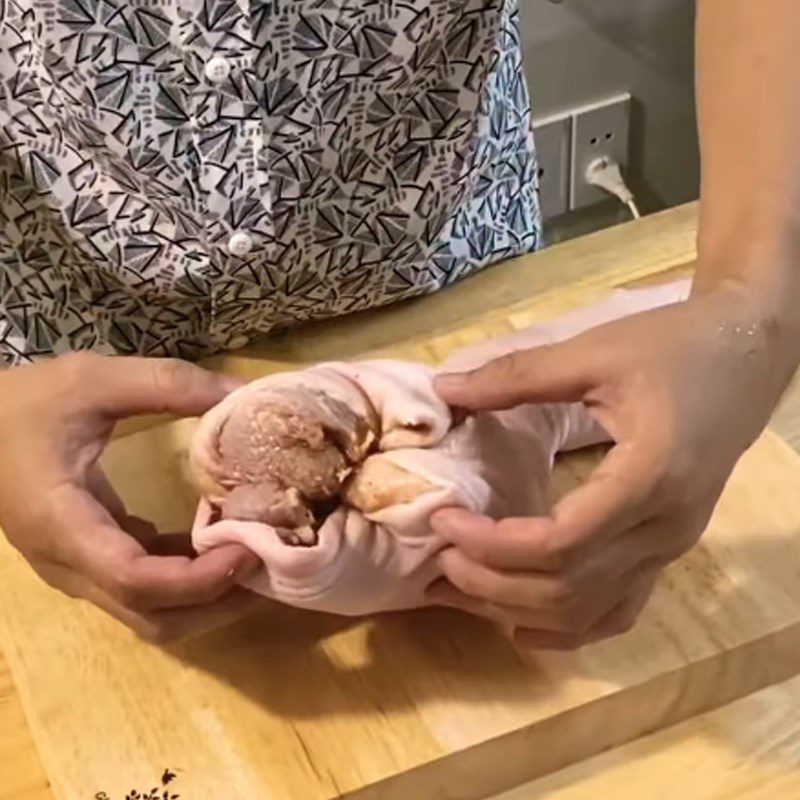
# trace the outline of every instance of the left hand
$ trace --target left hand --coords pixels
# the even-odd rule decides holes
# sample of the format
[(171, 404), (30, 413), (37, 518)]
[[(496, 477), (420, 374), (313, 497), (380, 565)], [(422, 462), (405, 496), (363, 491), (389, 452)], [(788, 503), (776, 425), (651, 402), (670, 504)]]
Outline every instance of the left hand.
[(160, 535), (152, 524), (130, 514), (100, 470), (99, 461), (117, 422), (137, 414), (169, 412), (179, 416), (195, 416), (221, 401), (238, 382), (210, 373), (183, 361), (75, 353), (0, 372), (0, 529), (42, 579), (65, 594), (91, 602), (147, 640), (162, 644), (226, 623), (243, 615), (260, 600), (236, 585), (259, 569), (260, 560), (245, 548), (234, 543), (197, 557), (187, 533)]
[(453, 545), (442, 552), (441, 563), (446, 579), (431, 589), (432, 601), (462, 608), (500, 621), (522, 646), (569, 649), (628, 630), (646, 603), (661, 569), (696, 544), (738, 459), (764, 429), (797, 364), (797, 344), (780, 319), (760, 309), (741, 287), (728, 286), (692, 296), (688, 301), (602, 325), (564, 343), (510, 354), (465, 375), (440, 377), (436, 390), (452, 406), (474, 410), (506, 408), (527, 402), (583, 402), (616, 443), (588, 481), (558, 502), (548, 517), (494, 520), (461, 510), (445, 510), (432, 517), (433, 528)]

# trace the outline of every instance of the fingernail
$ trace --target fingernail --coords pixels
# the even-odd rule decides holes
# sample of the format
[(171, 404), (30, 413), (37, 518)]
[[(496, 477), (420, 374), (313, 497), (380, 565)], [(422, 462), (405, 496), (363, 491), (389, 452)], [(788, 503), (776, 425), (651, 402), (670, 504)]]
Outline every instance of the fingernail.
[(439, 392), (444, 393), (455, 392), (463, 388), (466, 381), (466, 375), (463, 373), (446, 373), (437, 375), (434, 382), (435, 389)]
[(432, 528), (435, 532), (448, 539), (459, 534), (464, 527), (469, 526), (473, 526), (483, 520), (484, 518), (465, 509), (455, 508), (448, 508), (437, 511), (431, 516), (430, 523)]

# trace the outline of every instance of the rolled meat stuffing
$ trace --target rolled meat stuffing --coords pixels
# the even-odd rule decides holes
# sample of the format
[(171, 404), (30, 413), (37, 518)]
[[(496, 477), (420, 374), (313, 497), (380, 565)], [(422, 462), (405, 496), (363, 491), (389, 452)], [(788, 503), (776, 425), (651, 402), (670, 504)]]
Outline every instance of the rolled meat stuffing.
[(224, 482), (229, 488), (220, 508), (222, 518), (268, 523), (289, 544), (312, 544), (315, 538), (313, 528), (339, 501), (345, 483), (364, 459), (375, 440), (374, 419), (360, 417), (343, 402), (319, 390), (300, 386), (276, 388), (262, 392), (245, 392), (234, 413), (229, 415), (219, 429), (217, 443), (219, 461), (226, 473)]
[[(197, 551), (237, 541), (255, 552), (265, 564), (261, 573), (244, 584), (256, 592), (296, 606), (352, 616), (425, 605), (425, 589), (441, 575), (436, 556), (445, 545), (431, 530), (428, 519), (435, 510), (453, 505), (497, 517), (534, 516), (548, 513), (550, 476), (556, 454), (609, 439), (582, 404), (525, 405), (506, 411), (481, 413), (456, 419), (433, 391), (434, 371), (420, 364), (386, 360), (322, 364), (301, 371), (266, 377), (237, 390), (202, 418), (193, 441), (190, 460), (203, 494), (192, 534)], [(684, 298), (689, 285), (682, 283), (636, 292), (619, 292), (607, 302), (503, 339), (458, 352), (442, 369), (468, 369), (509, 351), (563, 340), (595, 325)]]

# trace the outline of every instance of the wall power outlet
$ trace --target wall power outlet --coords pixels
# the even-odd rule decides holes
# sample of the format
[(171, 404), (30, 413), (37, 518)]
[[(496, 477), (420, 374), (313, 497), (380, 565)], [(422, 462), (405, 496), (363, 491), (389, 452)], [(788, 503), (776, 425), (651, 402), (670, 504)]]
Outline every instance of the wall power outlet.
[(540, 200), (543, 218), (547, 220), (609, 199), (608, 193), (585, 182), (587, 169), (595, 160), (604, 157), (617, 161), (624, 171), (628, 164), (631, 97), (627, 92), (601, 101), (546, 117), (534, 122), (534, 138), (537, 150)]
[(570, 210), (577, 210), (608, 199), (608, 195), (602, 190), (587, 183), (585, 178), (588, 167), (597, 159), (604, 157), (614, 159), (624, 170), (628, 163), (631, 96), (627, 93), (571, 111), (572, 123), (570, 177)]

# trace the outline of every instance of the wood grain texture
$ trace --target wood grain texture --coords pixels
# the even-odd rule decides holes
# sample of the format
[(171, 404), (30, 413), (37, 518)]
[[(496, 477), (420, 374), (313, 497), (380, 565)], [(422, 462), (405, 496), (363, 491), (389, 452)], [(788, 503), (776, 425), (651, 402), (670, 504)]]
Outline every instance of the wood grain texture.
[[(800, 512), (797, 459), (773, 439), (764, 439), (743, 463), (703, 545), (668, 574), (638, 631), (571, 656), (521, 656), (483, 625), (445, 612), (400, 615), (354, 624), (277, 608), (169, 654), (143, 646), (89, 608), (63, 599), (38, 583), (12, 553), (0, 551), (0, 581), (11, 597), (0, 605), (0, 641), (8, 648), (42, 755), (54, 780), (57, 800), (84, 799), (103, 789), (115, 800), (130, 788), (149, 788), (165, 766), (181, 768), (182, 798), (329, 798), (476, 798), (515, 784), (798, 672), (800, 620), (796, 569)], [(316, 325), (209, 363), (247, 378), (320, 359), (371, 351), (433, 361), (476, 338), (501, 334), (593, 300), (611, 287), (663, 279), (666, 270), (684, 271), (694, 256), (695, 208), (685, 207), (498, 267), (437, 296), (357, 318)], [(116, 442), (107, 463), (130, 503), (171, 527), (184, 524), (195, 499), (183, 480), (182, 446), (192, 424), (183, 423)], [(0, 778), (0, 800), (19, 800), (5, 793), (7, 782)], [(0, 704), (0, 725), (7, 719), (7, 707)], [(137, 424), (146, 428), (160, 421), (146, 418)]]
[[(476, 314), (487, 314), (532, 297), (546, 311), (548, 302), (560, 298), (561, 288), (568, 285), (575, 304), (608, 287), (653, 274), (693, 259), (697, 212), (694, 204), (637, 222), (613, 228), (494, 268), (438, 295), (404, 303), (396, 308), (358, 315), (355, 320), (363, 335), (364, 349), (385, 347), (395, 339), (394, 327), (399, 319), (420, 338), (457, 328), (468, 307)], [(328, 336), (341, 341), (343, 327), (350, 323), (337, 321), (307, 326), (294, 334), (286, 334), (247, 348), (239, 353), (208, 359), (207, 366), (251, 378), (269, 369), (286, 369), (325, 353), (306, 351), (315, 341)], [(18, 800), (12, 793), (18, 783), (36, 785), (42, 769), (21, 758), (14, 765), (14, 780), (0, 780), (0, 800)], [(120, 425), (116, 433), (121, 436), (165, 423), (165, 418), (148, 416)], [(11, 731), (18, 723), (16, 698), (0, 706), (0, 727)], [(496, 326), (497, 334), (508, 330), (501, 314)], [(159, 453), (160, 445), (156, 436), (152, 442), (152, 453)], [(145, 476), (148, 470), (146, 460), (136, 467)], [(299, 337), (294, 348), (290, 340)], [(135, 484), (128, 489), (135, 493)]]
[(800, 678), (794, 678), (718, 709), (638, 740), (498, 796), (493, 800), (599, 800), (603, 798), (634, 798), (638, 800), (726, 800), (800, 800)]
[(785, 441), (797, 451), (800, 452), (800, 376), (794, 381), (784, 397), (775, 414), (771, 423), (772, 429)]
[[(143, 645), (88, 606), (62, 598), (41, 584), (15, 555), (2, 551), (2, 633), (57, 800), (82, 800), (102, 789), (114, 800), (132, 788), (147, 787), (165, 767), (179, 768), (184, 796), (275, 800), (353, 798), (480, 798), (796, 674), (800, 666), (800, 458), (771, 435), (746, 456), (701, 546), (667, 573), (639, 628), (627, 636), (570, 655), (518, 653), (492, 629), (477, 621), (441, 611), (391, 615), (379, 620), (349, 621), (272, 606), (250, 619), (169, 653)], [(106, 462), (110, 474), (135, 509), (170, 527), (187, 521), (188, 504), (175, 459), (162, 449), (143, 488), (141, 473), (128, 469), (141, 461), (138, 444), (149, 450), (150, 433), (115, 443)], [(589, 466), (585, 457), (565, 463), (561, 488), (577, 480)], [(184, 432), (171, 430), (178, 443)], [(135, 496), (123, 488), (135, 484)]]
[(6, 661), (0, 652), (0, 800), (53, 800), (23, 712), (22, 706), (11, 677)]

